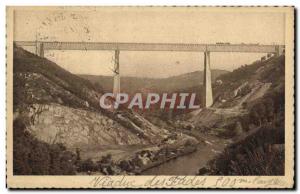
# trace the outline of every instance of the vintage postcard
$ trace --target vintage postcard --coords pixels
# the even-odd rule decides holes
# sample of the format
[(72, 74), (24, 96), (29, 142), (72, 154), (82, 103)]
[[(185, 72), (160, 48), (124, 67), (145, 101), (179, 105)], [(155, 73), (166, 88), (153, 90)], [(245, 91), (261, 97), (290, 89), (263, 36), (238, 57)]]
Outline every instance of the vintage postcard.
[(103, 189), (116, 188), (139, 189), (156, 189), (249, 188), (294, 188), (294, 154), (295, 144), (294, 129), (294, 7), (100, 7), (46, 7), (17, 7), (7, 7), (7, 188), (82, 188)]

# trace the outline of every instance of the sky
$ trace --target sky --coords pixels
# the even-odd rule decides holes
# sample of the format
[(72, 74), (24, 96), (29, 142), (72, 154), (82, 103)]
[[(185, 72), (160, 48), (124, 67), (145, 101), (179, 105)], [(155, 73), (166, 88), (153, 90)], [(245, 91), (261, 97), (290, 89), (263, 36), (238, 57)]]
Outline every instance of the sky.
[[(236, 10), (212, 11), (196, 8), (150, 8), (127, 7), (103, 8), (85, 8), (80, 10), (72, 8), (59, 8), (55, 10), (17, 10), (14, 15), (14, 40), (21, 41), (72, 41), (95, 42), (132, 42), (167, 43), (214, 43), (218, 42), (243, 43), (276, 44), (284, 44), (285, 36), (285, 18), (283, 13), (277, 12), (255, 12)], [(158, 77), (167, 77), (195, 71), (203, 69), (204, 54), (200, 52), (168, 52), (120, 51), (120, 68), (121, 76)], [(73, 73), (79, 74), (112, 75), (113, 59), (114, 53), (110, 51), (46, 51), (44, 56)], [(242, 65), (251, 63), (266, 54), (244, 53), (211, 53), (211, 68), (231, 71)], [(28, 51), (34, 48), (27, 47)]]

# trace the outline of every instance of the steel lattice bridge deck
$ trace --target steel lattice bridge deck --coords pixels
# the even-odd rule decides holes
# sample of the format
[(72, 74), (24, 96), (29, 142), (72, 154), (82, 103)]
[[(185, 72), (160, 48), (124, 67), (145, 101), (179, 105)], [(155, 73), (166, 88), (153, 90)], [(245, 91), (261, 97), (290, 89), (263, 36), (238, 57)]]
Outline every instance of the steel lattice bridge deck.
[(167, 51), (200, 52), (239, 52), (262, 53), (275, 53), (280, 52), (280, 50), (284, 49), (284, 45), (271, 45), (249, 44), (197, 44), (175, 43), (130, 43), (108, 42), (53, 42), (19, 41), (15, 41), (16, 45), (21, 46), (35, 46), (38, 44), (42, 44), (43, 50), (108, 50), (131, 51)]

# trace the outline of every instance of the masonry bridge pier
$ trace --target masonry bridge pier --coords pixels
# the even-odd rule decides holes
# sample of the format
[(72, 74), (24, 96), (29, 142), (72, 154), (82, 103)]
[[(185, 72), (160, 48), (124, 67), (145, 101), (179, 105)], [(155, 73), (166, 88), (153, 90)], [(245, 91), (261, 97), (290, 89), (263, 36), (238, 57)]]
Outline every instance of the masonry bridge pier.
[(256, 53), (272, 53), (278, 56), (284, 52), (284, 45), (270, 45), (248, 44), (186, 44), (164, 43), (136, 43), (92, 42), (51, 42), (29, 41), (15, 41), (15, 45), (22, 47), (35, 47), (36, 55), (43, 57), (45, 50), (110, 50), (115, 52), (114, 73), (113, 93), (115, 95), (120, 92), (120, 51), (173, 51), (180, 52), (178, 51), (187, 52), (204, 52), (204, 78), (203, 82), (204, 86), (203, 97), (203, 104), (205, 107), (209, 107), (213, 104), (212, 83), (211, 77), (210, 58), (210, 52), (233, 52)]

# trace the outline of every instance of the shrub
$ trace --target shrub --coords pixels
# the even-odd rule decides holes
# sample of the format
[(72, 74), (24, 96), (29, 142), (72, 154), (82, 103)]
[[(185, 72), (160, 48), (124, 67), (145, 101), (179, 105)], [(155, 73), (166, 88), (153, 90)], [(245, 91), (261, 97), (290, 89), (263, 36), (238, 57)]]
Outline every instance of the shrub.
[(71, 152), (67, 151), (63, 145), (56, 144), (52, 145), (42, 142), (38, 140), (25, 130), (26, 127), (23, 120), (19, 118), (14, 121), (13, 126), (13, 173), (16, 175), (70, 175), (75, 174), (75, 155)]
[(92, 172), (97, 171), (97, 165), (90, 159), (89, 159), (82, 161), (79, 165), (79, 172)]
[[(226, 148), (224, 152), (216, 158), (209, 162), (207, 169), (205, 170), (205, 174), (216, 175), (284, 175), (284, 128), (282, 125), (277, 127), (271, 126), (265, 126), (261, 128), (252, 135), (246, 137)], [(201, 172), (202, 174), (204, 170), (202, 168)]]

